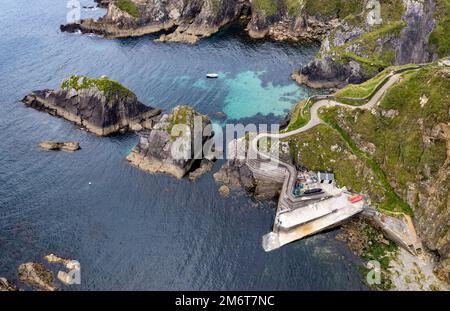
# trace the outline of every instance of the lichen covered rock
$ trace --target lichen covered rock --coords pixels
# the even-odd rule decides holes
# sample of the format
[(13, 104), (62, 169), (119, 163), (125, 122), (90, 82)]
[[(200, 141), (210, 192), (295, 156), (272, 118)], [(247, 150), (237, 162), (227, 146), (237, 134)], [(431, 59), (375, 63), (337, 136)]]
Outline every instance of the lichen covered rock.
[(17, 291), (17, 288), (9, 281), (5, 278), (1, 278), (0, 276), (0, 292), (3, 291)]
[(35, 91), (25, 97), (22, 101), (27, 105), (33, 108), (47, 112), (53, 115), (62, 117), (77, 124), (98, 135), (104, 136), (128, 130), (141, 129), (155, 116), (160, 114), (161, 110), (146, 106), (139, 101), (135, 94), (116, 81), (111, 80), (104, 76), (97, 79), (83, 76), (74, 75), (61, 83), (61, 88), (57, 90), (47, 90)]
[(57, 151), (61, 150), (66, 151), (72, 151), (70, 152), (76, 151), (80, 149), (80, 144), (77, 142), (60, 142), (48, 141), (44, 141), (39, 143), (39, 147), (42, 149), (52, 151)]
[(152, 173), (166, 173), (179, 178), (184, 177), (191, 169), (196, 162), (204, 158), (203, 151), (203, 146), (213, 134), (210, 121), (208, 117), (200, 114), (188, 106), (177, 106), (168, 114), (164, 114), (155, 123), (152, 128), (140, 133), (140, 139), (139, 143), (132, 151), (127, 158), (133, 165), (145, 171)]

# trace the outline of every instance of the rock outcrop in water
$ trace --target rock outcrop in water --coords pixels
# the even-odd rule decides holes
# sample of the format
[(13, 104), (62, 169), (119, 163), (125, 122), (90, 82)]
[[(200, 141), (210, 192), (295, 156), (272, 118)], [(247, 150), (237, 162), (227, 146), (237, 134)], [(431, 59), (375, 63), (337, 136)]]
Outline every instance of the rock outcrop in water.
[(326, 20), (321, 18), (317, 18), (316, 14), (308, 15), (305, 8), (308, 1), (267, 0), (168, 0), (163, 2), (158, 0), (143, 1), (137, 0), (118, 0), (109, 2), (107, 14), (98, 20), (87, 19), (75, 24), (62, 25), (60, 30), (71, 32), (79, 30), (84, 33), (95, 33), (111, 38), (137, 36), (164, 31), (170, 33), (161, 35), (159, 41), (185, 42), (194, 43), (219, 31), (221, 27), (240, 18), (248, 21), (247, 28), (248, 34), (254, 38), (261, 38), (269, 36), (277, 40), (319, 40), (337, 24), (335, 19)]
[(63, 271), (59, 271), (57, 275), (57, 277), (63, 284), (67, 285), (71, 285), (73, 280), (72, 278), (72, 274), (76, 273), (80, 274), (80, 265), (78, 261), (73, 260), (57, 256), (57, 255), (53, 254), (49, 254), (44, 257), (44, 258), (48, 263), (53, 264), (63, 264), (65, 267), (70, 273), (65, 272)]
[(17, 291), (17, 288), (9, 281), (5, 278), (1, 278), (0, 276), (0, 292), (5, 291)]
[(194, 164), (204, 158), (202, 151), (203, 148), (213, 134), (208, 117), (198, 113), (188, 106), (177, 106), (168, 114), (162, 115), (152, 128), (141, 132), (139, 144), (134, 148), (127, 158), (135, 166), (145, 171), (152, 173), (166, 173), (178, 178), (182, 178), (190, 171)]
[[(379, 104), (370, 111), (349, 110), (342, 108), (334, 108), (322, 112), (330, 126), (320, 126), (291, 139), (292, 150), (296, 150), (295, 158), (297, 164), (313, 170), (329, 170), (335, 173), (338, 183), (356, 192), (366, 193), (370, 196), (372, 203), (386, 210), (413, 214), (415, 227), (424, 247), (434, 253), (440, 259), (435, 271), (442, 280), (450, 281), (450, 206), (449, 202), (450, 152), (450, 125), (448, 115), (450, 107), (450, 70), (445, 61), (439, 61), (404, 73), (397, 83), (387, 90)], [(362, 94), (366, 94), (377, 85), (377, 81), (391, 69), (360, 85), (349, 85), (336, 94), (338, 98), (343, 96), (356, 97)], [(299, 104), (291, 114), (291, 127), (299, 119)]]
[(155, 109), (142, 104), (137, 98), (135, 94), (117, 82), (109, 79), (104, 76), (98, 79), (75, 75), (63, 81), (59, 90), (47, 90), (35, 91), (25, 97), (22, 101), (27, 105), (33, 108), (47, 112), (53, 115), (62, 117), (77, 124), (98, 135), (104, 136), (129, 130), (134, 130), (139, 131), (146, 127), (151, 127), (153, 118), (161, 113), (161, 109)]
[(19, 280), (31, 286), (36, 286), (42, 289), (49, 291), (54, 291), (58, 289), (53, 282), (53, 276), (51, 272), (45, 268), (46, 267), (39, 263), (28, 262), (30, 263), (21, 264), (18, 268)]

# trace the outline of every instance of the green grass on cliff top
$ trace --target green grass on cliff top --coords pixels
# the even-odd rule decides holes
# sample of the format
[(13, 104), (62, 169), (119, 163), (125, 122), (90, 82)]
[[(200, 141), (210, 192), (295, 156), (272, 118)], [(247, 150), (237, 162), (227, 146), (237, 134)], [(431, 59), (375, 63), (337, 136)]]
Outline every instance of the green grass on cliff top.
[[(380, 69), (390, 66), (395, 59), (395, 51), (396, 47), (389, 43), (389, 38), (398, 37), (402, 29), (406, 26), (406, 22), (402, 18), (404, 11), (403, 0), (383, 0), (381, 3), (381, 16), (383, 21), (381, 25), (371, 27), (369, 31), (354, 39), (347, 42), (341, 46), (335, 46), (331, 44), (331, 49), (336, 61), (342, 64), (347, 63), (352, 60), (359, 63), (364, 72), (371, 76), (377, 74)], [(366, 15), (360, 7), (359, 13), (351, 12), (351, 10), (344, 14), (344, 11), (339, 10), (340, 18), (345, 18), (346, 22), (354, 27), (366, 28)], [(338, 28), (330, 33), (330, 42), (332, 43), (336, 32), (342, 31), (342, 28)], [(386, 39), (386, 44), (379, 45), (380, 39)], [(312, 1), (317, 6), (322, 0), (318, 2)]]
[(73, 75), (69, 78), (67, 78), (62, 81), (61, 86), (62, 89), (67, 89), (71, 88), (78, 91), (84, 89), (95, 87), (104, 93), (108, 100), (113, 96), (124, 97), (133, 97), (136, 95), (131, 91), (118, 82), (107, 78), (103, 77), (97, 79), (84, 76), (77, 75)]
[(253, 0), (252, 4), (254, 9), (258, 11), (262, 12), (267, 16), (272, 16), (276, 14), (278, 10), (278, 1), (276, 0)]
[(344, 18), (349, 15), (356, 15), (362, 12), (363, 7), (365, 2), (364, 0), (306, 0), (305, 7), (308, 15), (313, 16), (327, 18)]
[(136, 18), (142, 17), (138, 7), (130, 0), (115, 0), (114, 3), (119, 9), (123, 11)]
[(430, 43), (435, 46), (437, 52), (440, 57), (449, 56), (450, 52), (450, 0), (436, 0), (436, 13), (437, 21), (434, 31), (430, 34), (429, 41)]
[[(424, 143), (422, 135), (430, 132), (439, 123), (447, 123), (450, 106), (450, 70), (434, 63), (418, 70), (406, 71), (399, 82), (388, 90), (380, 103), (378, 111), (396, 110), (397, 115), (390, 119), (367, 111), (356, 110), (339, 112), (339, 108), (331, 108), (321, 113), (321, 117), (329, 126), (320, 125), (314, 129), (291, 138), (290, 142), (296, 161), (310, 169), (316, 170), (327, 169), (335, 172), (338, 183), (342, 186), (346, 186), (357, 192), (361, 191), (369, 193), (373, 202), (383, 210), (412, 213), (411, 209), (397, 193), (406, 193), (409, 185), (414, 184), (420, 187), (421, 177), (425, 174), (435, 175), (446, 160), (446, 141), (441, 139), (433, 139), (428, 143)], [(357, 85), (348, 87), (340, 94), (364, 96), (374, 88), (386, 73), (381, 74), (366, 83), (359, 89)], [(304, 114), (300, 114), (304, 101), (294, 108), (289, 129), (300, 127), (309, 120), (309, 110), (305, 110)], [(361, 149), (354, 140), (355, 135), (360, 141), (372, 143), (375, 147), (375, 154), (369, 154)], [(342, 152), (333, 151), (332, 146), (339, 146)], [(357, 157), (350, 161), (348, 154), (352, 154)], [(448, 202), (443, 202), (444, 208)]]

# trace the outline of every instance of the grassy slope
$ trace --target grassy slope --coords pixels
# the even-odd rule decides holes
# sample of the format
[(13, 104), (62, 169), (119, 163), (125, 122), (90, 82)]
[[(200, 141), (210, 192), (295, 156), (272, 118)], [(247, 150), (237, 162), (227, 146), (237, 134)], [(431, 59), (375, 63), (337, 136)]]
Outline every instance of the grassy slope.
[[(389, 90), (380, 105), (383, 110), (396, 109), (399, 115), (392, 119), (374, 115), (370, 112), (357, 110), (351, 112), (334, 108), (322, 114), (329, 126), (322, 125), (306, 133), (303, 133), (290, 140), (296, 160), (310, 169), (329, 169), (335, 171), (338, 183), (354, 190), (370, 193), (373, 201), (383, 209), (411, 213), (411, 209), (395, 192), (392, 185), (397, 189), (405, 190), (409, 182), (418, 182), (417, 175), (420, 170), (429, 170), (432, 174), (443, 164), (446, 152), (445, 142), (437, 140), (425, 147), (422, 141), (422, 130), (417, 120), (421, 119), (428, 129), (441, 122), (448, 122), (448, 111), (450, 104), (450, 74), (447, 69), (433, 65), (417, 71), (405, 73), (403, 80)], [(377, 149), (374, 155), (364, 153), (352, 137), (357, 133), (360, 140), (373, 143)], [(300, 103), (294, 110), (290, 128), (306, 123), (308, 116), (307, 112), (304, 117), (299, 117)], [(347, 95), (364, 95), (365, 88), (355, 91), (353, 86), (349, 86), (340, 92)], [(420, 106), (420, 98), (423, 94), (428, 97), (428, 102), (422, 109)], [(346, 127), (352, 128), (353, 136), (349, 135), (341, 126), (343, 121)], [(343, 151), (339, 153), (333, 152), (331, 147), (338, 144)], [(343, 158), (345, 153), (352, 153), (357, 159), (349, 160), (348, 156)], [(370, 79), (365, 86), (377, 84)]]
[(96, 79), (84, 76), (72, 75), (71, 77), (63, 80), (61, 84), (61, 89), (72, 88), (78, 91), (79, 90), (84, 89), (95, 86), (101, 91), (105, 93), (105, 94), (108, 99), (113, 96), (126, 97), (133, 97), (136, 95), (131, 91), (118, 82), (104, 77)]
[(136, 4), (129, 0), (115, 0), (114, 4), (121, 10), (136, 18), (142, 17), (141, 16), (141, 14)]
[[(446, 154), (446, 141), (436, 140), (428, 144), (423, 143), (422, 135), (427, 132), (429, 133), (433, 127), (440, 123), (445, 123), (449, 121), (448, 114), (450, 103), (450, 70), (435, 65), (405, 74), (403, 81), (392, 87), (387, 93), (380, 104), (380, 109), (398, 111), (398, 117), (391, 118), (375, 116), (368, 111), (347, 113), (344, 122), (354, 131), (361, 135), (361, 139), (373, 143), (376, 147), (374, 158), (386, 174), (389, 180), (395, 183), (397, 188), (406, 190), (408, 183), (418, 183), (418, 174), (422, 175), (425, 170), (429, 170), (431, 174), (435, 173), (445, 160)], [(429, 101), (421, 107), (419, 99), (425, 95)], [(355, 113), (359, 113), (355, 122)]]
[(351, 14), (356, 14), (360, 13), (363, 7), (364, 1), (360, 0), (306, 0), (305, 7), (308, 14), (312, 16), (327, 17), (332, 17), (343, 18)]
[(431, 44), (435, 45), (437, 52), (440, 57), (448, 56), (450, 52), (450, 0), (436, 0), (436, 16), (438, 19), (436, 26), (434, 30), (430, 35), (429, 39)]
[[(392, 64), (395, 57), (395, 47), (388, 43), (378, 46), (377, 41), (381, 39), (389, 43), (389, 38), (394, 38), (399, 36), (401, 31), (407, 24), (401, 19), (404, 9), (402, 0), (381, 0), (381, 15), (383, 21), (381, 25), (374, 26), (367, 32), (355, 39), (348, 42), (341, 46), (335, 46), (331, 43), (331, 51), (337, 61), (343, 64), (353, 60), (359, 63), (366, 72), (371, 75), (377, 74), (380, 68), (384, 68)], [(345, 21), (354, 27), (366, 28), (366, 13), (361, 9), (356, 13), (351, 13), (346, 16)], [(335, 35), (335, 31), (330, 34), (330, 42), (332, 43)], [(341, 18), (345, 17), (342, 13)], [(340, 31), (339, 27), (336, 31)]]

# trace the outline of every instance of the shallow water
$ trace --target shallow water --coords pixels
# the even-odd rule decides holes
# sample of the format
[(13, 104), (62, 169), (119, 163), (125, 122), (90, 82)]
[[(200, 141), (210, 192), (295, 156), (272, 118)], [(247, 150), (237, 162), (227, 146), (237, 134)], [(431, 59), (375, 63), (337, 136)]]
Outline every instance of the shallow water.
[[(15, 0), (2, 3), (0, 21), (0, 275), (17, 282), (16, 268), (21, 262), (42, 261), (42, 257), (51, 252), (80, 261), (82, 284), (62, 288), (66, 290), (87, 289), (91, 290), (174, 289), (212, 290), (303, 289), (365, 289), (354, 263), (355, 259), (341, 243), (334, 240), (332, 232), (294, 243), (272, 253), (264, 253), (261, 246), (261, 236), (271, 230), (274, 203), (256, 203), (238, 192), (227, 199), (220, 197), (211, 173), (194, 184), (186, 180), (178, 181), (168, 176), (147, 174), (130, 166), (124, 158), (137, 142), (137, 137), (131, 134), (102, 138), (85, 132), (70, 123), (24, 107), (19, 100), (31, 90), (57, 87), (61, 79), (74, 73), (98, 76), (105, 74), (131, 88), (145, 104), (169, 109), (179, 104), (188, 104), (213, 117), (218, 110), (225, 112), (229, 119), (271, 123), (279, 121), (295, 102), (309, 95), (312, 91), (295, 85), (289, 78), (291, 71), (312, 58), (318, 47), (248, 40), (238, 25), (228, 28), (212, 38), (195, 45), (153, 43), (152, 36), (137, 39), (107, 40), (94, 36), (60, 33), (59, 25), (65, 22), (67, 10), (65, 1), (47, 0)], [(40, 151), (37, 147), (38, 142), (45, 139), (80, 141), (83, 150), (72, 154)], [(82, 17), (102, 15), (103, 10), (83, 11)], [(219, 79), (207, 80), (205, 74), (212, 71), (220, 73)]]

